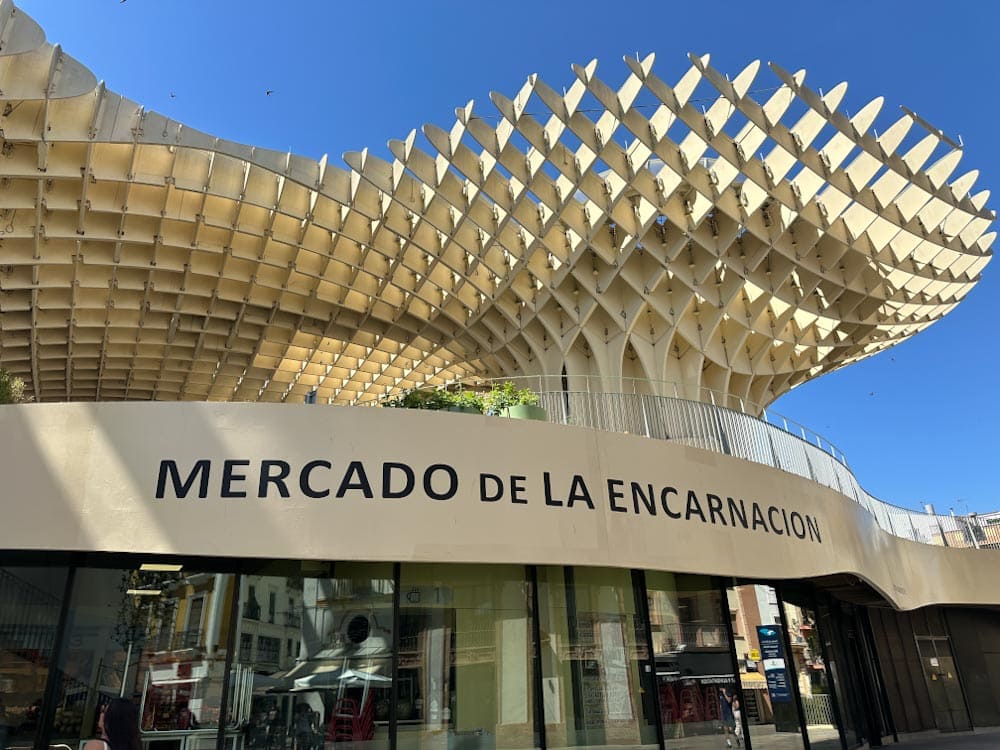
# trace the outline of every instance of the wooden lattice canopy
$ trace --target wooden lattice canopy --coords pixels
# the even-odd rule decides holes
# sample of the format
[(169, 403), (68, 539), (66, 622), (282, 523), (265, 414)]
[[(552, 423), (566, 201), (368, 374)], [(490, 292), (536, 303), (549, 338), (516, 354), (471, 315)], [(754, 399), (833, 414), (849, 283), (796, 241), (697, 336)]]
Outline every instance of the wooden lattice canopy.
[(992, 212), (985, 210), (986, 192), (971, 194), (976, 172), (953, 177), (962, 149), (908, 110), (879, 134), (872, 132), (881, 97), (849, 117), (839, 109), (845, 83), (821, 95), (775, 64), (765, 81), (755, 61), (731, 80), (697, 56), (677, 83), (669, 86), (653, 72), (653, 56), (629, 60), (626, 79), (614, 89), (596, 77), (596, 63), (574, 68), (575, 80), (561, 94), (533, 75), (513, 99), (493, 94), (494, 111), (480, 118), (468, 104), (448, 131), (429, 125), (390, 145), (391, 161), (366, 152), (345, 154), (346, 167), (230, 142), (195, 131), (105, 89), (88, 70), (45, 40), (36, 23), (2, 0), (0, 25), (0, 365), (23, 377), (37, 400), (180, 399), (295, 401), (316, 389), (319, 401), (353, 403), (469, 375), (560, 374), (601, 376), (608, 387), (624, 376), (683, 383), (765, 404), (802, 381), (897, 343), (943, 316), (971, 289), (990, 256)]

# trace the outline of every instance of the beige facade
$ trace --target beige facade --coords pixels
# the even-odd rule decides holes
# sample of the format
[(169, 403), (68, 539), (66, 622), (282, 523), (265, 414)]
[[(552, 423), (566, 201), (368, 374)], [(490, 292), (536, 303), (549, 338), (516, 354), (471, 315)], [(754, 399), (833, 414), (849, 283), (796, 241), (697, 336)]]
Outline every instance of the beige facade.
[(841, 573), (859, 576), (901, 610), (932, 604), (994, 604), (1000, 600), (1000, 585), (995, 574), (1000, 551), (940, 548), (899, 539), (879, 529), (871, 515), (852, 500), (808, 480), (753, 463), (665, 441), (493, 417), (400, 410), (194, 403), (190, 404), (25, 405), (0, 409), (0, 433), (23, 436), (0, 455), (0, 471), (5, 478), (5, 513), (0, 548), (11, 550), (71, 550), (278, 559), (579, 565), (715, 574), (768, 580), (809, 579)]
[(945, 314), (969, 291), (988, 261), (993, 213), (985, 209), (986, 191), (972, 192), (977, 172), (956, 173), (962, 150), (915, 115), (908, 113), (875, 135), (881, 97), (849, 117), (838, 108), (847, 85), (820, 94), (804, 85), (805, 74), (752, 63), (730, 80), (702, 57), (672, 86), (653, 72), (653, 56), (629, 60), (625, 81), (610, 86), (596, 76), (596, 62), (574, 68), (576, 79), (562, 94), (533, 75), (513, 97), (491, 96), (500, 122), (475, 116), (471, 101), (447, 130), (432, 125), (391, 144), (388, 162), (366, 151), (345, 155), (346, 167), (233, 143), (195, 131), (109, 91), (90, 72), (45, 39), (37, 25), (6, 0), (0, 6), (0, 97), (3, 101), (0, 212), (2, 219), (0, 364), (25, 379), (36, 400), (179, 399), (296, 402), (315, 390), (321, 402), (354, 403), (469, 375), (595, 375), (612, 390), (626, 377), (682, 384), (697, 399), (704, 389), (762, 406), (801, 382), (901, 341)]

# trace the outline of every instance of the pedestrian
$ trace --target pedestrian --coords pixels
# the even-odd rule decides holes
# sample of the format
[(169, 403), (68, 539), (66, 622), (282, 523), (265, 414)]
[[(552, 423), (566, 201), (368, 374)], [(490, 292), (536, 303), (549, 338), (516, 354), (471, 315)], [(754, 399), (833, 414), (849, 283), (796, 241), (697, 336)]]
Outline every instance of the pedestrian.
[(132, 701), (124, 698), (115, 698), (101, 708), (98, 721), (98, 738), (88, 741), (83, 750), (141, 750), (138, 708)]
[(741, 746), (741, 734), (736, 731), (738, 719), (737, 718), (740, 714), (738, 696), (727, 687), (719, 689), (720, 702), (722, 722), (725, 735), (726, 747), (730, 749), (733, 745), (731, 737), (735, 737), (737, 747)]

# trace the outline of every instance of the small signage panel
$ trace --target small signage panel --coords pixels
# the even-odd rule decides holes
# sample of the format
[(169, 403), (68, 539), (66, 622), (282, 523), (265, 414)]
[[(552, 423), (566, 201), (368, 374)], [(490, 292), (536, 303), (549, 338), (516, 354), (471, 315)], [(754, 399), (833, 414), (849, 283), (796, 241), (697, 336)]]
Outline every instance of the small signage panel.
[(768, 690), (772, 703), (790, 703), (792, 699), (789, 680), (785, 660), (781, 629), (779, 625), (758, 625), (757, 631), (761, 654)]

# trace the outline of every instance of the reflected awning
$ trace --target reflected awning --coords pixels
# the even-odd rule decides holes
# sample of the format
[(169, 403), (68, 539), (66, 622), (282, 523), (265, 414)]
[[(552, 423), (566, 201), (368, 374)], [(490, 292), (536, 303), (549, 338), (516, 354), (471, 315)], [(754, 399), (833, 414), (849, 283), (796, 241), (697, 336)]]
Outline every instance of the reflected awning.
[(373, 666), (368, 668), (354, 669), (332, 668), (317, 670), (311, 674), (294, 680), (293, 692), (335, 688), (342, 686), (362, 686), (366, 685), (382, 687), (388, 687), (392, 681), (390, 677), (377, 674), (380, 666)]
[(289, 692), (294, 689), (296, 680), (309, 677), (318, 672), (341, 669), (341, 659), (334, 662), (327, 660), (305, 660), (298, 662), (288, 669), (273, 673), (265, 678), (271, 683), (266, 692), (275, 693)]
[(325, 660), (308, 660), (299, 662), (290, 669), (270, 675), (266, 678), (273, 683), (267, 693), (304, 692), (312, 690), (333, 689), (343, 686), (389, 686), (392, 681), (390, 677), (380, 674), (383, 665), (379, 664), (348, 668), (345, 664), (350, 659)]

